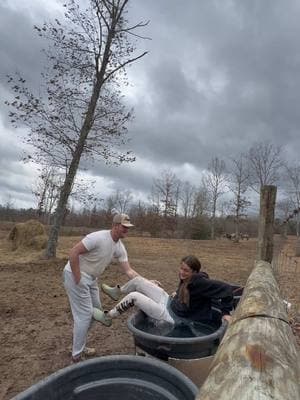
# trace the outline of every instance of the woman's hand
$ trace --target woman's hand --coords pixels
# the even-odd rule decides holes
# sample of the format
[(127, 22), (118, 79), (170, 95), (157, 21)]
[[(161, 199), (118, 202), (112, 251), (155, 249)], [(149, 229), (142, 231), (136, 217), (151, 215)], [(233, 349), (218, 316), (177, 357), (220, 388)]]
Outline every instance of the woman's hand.
[(229, 323), (231, 322), (232, 318), (230, 315), (223, 315), (223, 317), (222, 318)]

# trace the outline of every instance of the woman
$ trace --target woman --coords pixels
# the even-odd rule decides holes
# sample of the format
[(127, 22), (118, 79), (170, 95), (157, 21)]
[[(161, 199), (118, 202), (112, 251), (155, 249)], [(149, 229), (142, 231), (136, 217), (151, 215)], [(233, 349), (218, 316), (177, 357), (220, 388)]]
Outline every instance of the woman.
[(135, 277), (122, 286), (111, 287), (105, 284), (102, 285), (102, 290), (113, 299), (118, 301), (122, 294), (127, 294), (111, 311), (103, 311), (94, 307), (93, 316), (96, 320), (107, 326), (111, 325), (112, 319), (117, 317), (135, 305), (147, 315), (159, 321), (164, 321), (175, 325), (187, 321), (193, 321), (206, 323), (213, 320), (212, 304), (217, 300), (222, 317), (230, 322), (230, 314), (233, 304), (233, 298), (231, 286), (227, 283), (210, 279), (208, 275), (204, 272), (200, 272), (201, 264), (199, 260), (193, 254), (185, 257), (181, 260), (179, 272), (179, 284), (176, 292), (170, 296), (157, 284), (140, 276)]

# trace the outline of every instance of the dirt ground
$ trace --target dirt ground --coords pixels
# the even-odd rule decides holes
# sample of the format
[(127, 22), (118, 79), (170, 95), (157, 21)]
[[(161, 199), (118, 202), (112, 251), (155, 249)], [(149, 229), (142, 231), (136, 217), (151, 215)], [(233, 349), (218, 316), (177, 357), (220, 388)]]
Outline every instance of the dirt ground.
[[(58, 257), (55, 261), (42, 261), (40, 252), (24, 250), (11, 251), (6, 238), (8, 232), (0, 231), (0, 313), (1, 317), (0, 336), (1, 359), (0, 366), (0, 399), (7, 400), (57, 370), (69, 365), (70, 361), (72, 322), (68, 301), (62, 283), (62, 271), (66, 261), (68, 251), (81, 237), (62, 237), (59, 242)], [(228, 240), (206, 241), (174, 240), (130, 237), (125, 240), (131, 264), (140, 274), (150, 279), (159, 279), (168, 292), (175, 291), (179, 261), (184, 255), (193, 254), (199, 257), (202, 262), (204, 270), (212, 277), (243, 285), (254, 265), (256, 246), (256, 239), (242, 241), (237, 244)], [(134, 354), (133, 339), (126, 325), (128, 314), (115, 321), (110, 329), (95, 323), (90, 330), (88, 345), (97, 349), (97, 356), (113, 354)], [(293, 238), (286, 242), (282, 251), (277, 273), (281, 290), (285, 298), (293, 304), (292, 312), (295, 317), (299, 312), (299, 295), (300, 259), (293, 258)], [(126, 278), (119, 273), (117, 265), (111, 265), (102, 276), (102, 281), (112, 284), (125, 282)], [(105, 308), (111, 307), (113, 302), (103, 294), (102, 301)]]

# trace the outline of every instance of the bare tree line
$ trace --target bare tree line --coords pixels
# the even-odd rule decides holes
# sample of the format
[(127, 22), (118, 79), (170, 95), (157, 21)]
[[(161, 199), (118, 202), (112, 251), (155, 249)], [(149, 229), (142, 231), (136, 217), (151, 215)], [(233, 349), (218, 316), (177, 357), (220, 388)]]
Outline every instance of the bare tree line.
[[(159, 171), (159, 178), (154, 179), (147, 202), (134, 201), (133, 193), (129, 190), (116, 189), (112, 194), (104, 199), (94, 192), (93, 182), (75, 182), (65, 216), (70, 221), (72, 214), (74, 219), (76, 214), (84, 215), (86, 219), (84, 224), (88, 226), (96, 226), (106, 221), (116, 212), (125, 212), (133, 214), (140, 220), (140, 227), (155, 235), (163, 233), (171, 235), (178, 234), (183, 237), (208, 238), (214, 239), (225, 234), (238, 240), (248, 233), (248, 209), (251, 205), (250, 198), (261, 184), (274, 184), (279, 182), (280, 172), (285, 176), (285, 182), (290, 182), (287, 194), (291, 200), (287, 203), (283, 200), (278, 202), (278, 212), (285, 210), (285, 215), (289, 214), (293, 204), (298, 205), (299, 191), (297, 176), (297, 169), (285, 166), (280, 157), (280, 149), (267, 142), (256, 143), (247, 153), (230, 159), (226, 162), (216, 157), (212, 158), (205, 171), (199, 179), (200, 183), (197, 187), (193, 185), (188, 181), (182, 181), (170, 170)], [(41, 171), (40, 178), (32, 190), (37, 200), (37, 212), (41, 220), (47, 224), (52, 223), (53, 211), (58, 200), (61, 182), (59, 173), (55, 174), (54, 168)], [(72, 205), (75, 199), (81, 206), (81, 211), (76, 211)], [(228, 224), (221, 223), (226, 217)], [(299, 230), (297, 220), (296, 234)], [(264, 165), (261, 171), (259, 165)], [(145, 220), (152, 222), (146, 224)], [(255, 159), (250, 158), (255, 154)]]

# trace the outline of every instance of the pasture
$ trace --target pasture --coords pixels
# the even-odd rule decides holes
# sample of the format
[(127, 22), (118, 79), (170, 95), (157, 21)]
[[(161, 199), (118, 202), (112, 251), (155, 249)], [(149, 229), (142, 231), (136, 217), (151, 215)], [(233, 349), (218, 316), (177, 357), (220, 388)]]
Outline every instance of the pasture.
[[(62, 271), (67, 259), (68, 250), (82, 237), (60, 237), (57, 259), (50, 261), (41, 260), (41, 251), (17, 250), (12, 252), (6, 239), (8, 231), (0, 231), (0, 249), (1, 253), (0, 268), (0, 312), (1, 316), (0, 337), (1, 354), (0, 373), (1, 378), (0, 389), (0, 399), (7, 400), (53, 372), (68, 365), (70, 361), (72, 322), (68, 301), (62, 283)], [(194, 254), (202, 261), (202, 269), (208, 272), (211, 277), (239, 284), (244, 285), (254, 264), (257, 243), (255, 239), (245, 240), (237, 243), (224, 239), (213, 241), (200, 241), (169, 239), (159, 239), (140, 237), (129, 237), (125, 241), (131, 264), (140, 274), (150, 279), (158, 279), (169, 293), (173, 292), (177, 285), (177, 273), (180, 259), (187, 254)], [(126, 327), (128, 313), (113, 322), (112, 327), (107, 328), (95, 322), (90, 332), (88, 345), (96, 348), (98, 356), (113, 354), (134, 354), (133, 340)], [(290, 238), (282, 245), (286, 256), (278, 271), (278, 280), (283, 296), (293, 304), (292, 313), (296, 316), (300, 313), (299, 304), (300, 259), (296, 264), (291, 262), (295, 238)], [(109, 284), (122, 283), (127, 280), (118, 270), (117, 265), (111, 264), (101, 279)], [(102, 295), (103, 308), (110, 308), (113, 303), (108, 297)], [(276, 245), (278, 250), (280, 240), (276, 237)]]

